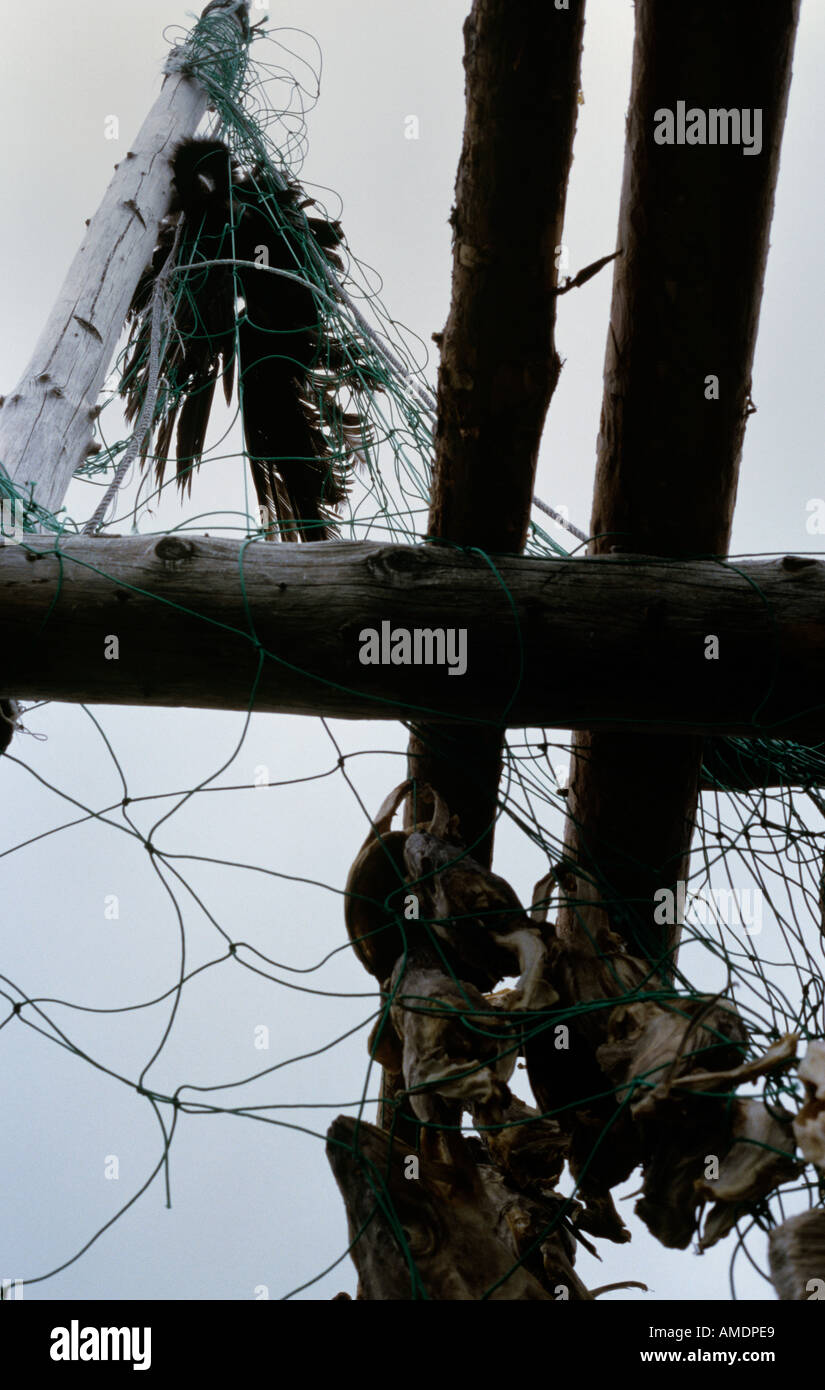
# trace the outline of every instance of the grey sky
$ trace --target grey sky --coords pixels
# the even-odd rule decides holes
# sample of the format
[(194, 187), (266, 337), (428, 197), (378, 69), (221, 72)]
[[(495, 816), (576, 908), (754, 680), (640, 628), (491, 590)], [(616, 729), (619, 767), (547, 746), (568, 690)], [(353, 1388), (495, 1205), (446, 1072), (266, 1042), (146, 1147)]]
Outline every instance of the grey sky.
[[(210, 1093), (216, 1104), (305, 1106), (273, 1113), (313, 1135), (233, 1116), (181, 1117), (169, 1160), (172, 1209), (166, 1209), (162, 1174), (130, 1211), (66, 1272), (26, 1290), (29, 1298), (251, 1298), (261, 1285), (278, 1299), (344, 1254), (347, 1223), (318, 1135), (363, 1089), (367, 1060), (364, 1029), (338, 1047), (246, 1086)], [(322, 96), (311, 116), (304, 179), (341, 195), (346, 236), (355, 254), (380, 274), (386, 308), (425, 342), (443, 325), (450, 298), (450, 208), (463, 119), (462, 24), (469, 0), (272, 0), (271, 24), (310, 30), (323, 51)], [(89, 217), (159, 86), (164, 26), (186, 22), (186, 7), (171, 0), (79, 0), (71, 6), (26, 6), (1, 0), (0, 117), (7, 134), (2, 156), (5, 217), (0, 222), (5, 331), (0, 342), (0, 393), (17, 381)], [(340, 891), (365, 829), (363, 813), (341, 775), (279, 789), (251, 789), (258, 768), (283, 781), (335, 769), (338, 751), (318, 721), (256, 715), (237, 760), (220, 783), (244, 788), (195, 797), (162, 829), (161, 844), (170, 854), (214, 856), (335, 887), (310, 887), (278, 877), (184, 861), (177, 864), (231, 938), (243, 938), (292, 969), (309, 967), (345, 941)], [(735, 552), (817, 549), (819, 539), (806, 533), (806, 502), (825, 493), (821, 454), (821, 383), (824, 377), (821, 185), (825, 6), (803, 6), (754, 377), (755, 414), (749, 421), (732, 547)], [(153, 1110), (133, 1090), (15, 1021), (0, 1034), (3, 1124), (0, 1140), (0, 1279), (37, 1276), (69, 1259), (147, 1179), (164, 1150)], [(174, 985), (180, 966), (180, 930), (174, 905), (139, 842), (114, 826), (94, 824), (64, 831), (2, 860), (2, 971), (26, 993), (106, 1009), (152, 999)], [(329, 1042), (373, 1013), (372, 982), (346, 952), (312, 975), (272, 974), (330, 994), (295, 993), (225, 962), (186, 986), (170, 1040), (146, 1081), (159, 1091), (226, 1084)], [(572, 272), (615, 248), (634, 10), (628, 0), (589, 0), (580, 113), (565, 233)], [(560, 302), (557, 342), (565, 363), (541, 450), (538, 492), (588, 529), (611, 279), (609, 270)], [(94, 711), (123, 766), (132, 798), (193, 787), (230, 757), (244, 729), (241, 714), (97, 707)], [(17, 738), (12, 754), (87, 807), (109, 807), (123, 796), (118, 773), (91, 719), (80, 709), (55, 704), (29, 715), (28, 727), (46, 739)], [(664, 1250), (634, 1221), (632, 1246), (602, 1249), (602, 1265), (583, 1254), (578, 1272), (590, 1284), (642, 1278), (660, 1299), (726, 1298), (729, 1245), (702, 1257)], [(169, 1016), (169, 1004), (111, 1016), (43, 1006), (74, 1043), (121, 1077), (136, 1078), (161, 1041)], [(337, 725), (333, 732), (346, 751), (365, 750), (350, 772), (369, 811), (403, 774), (404, 733), (392, 724)], [(14, 844), (80, 814), (15, 763), (3, 760), (2, 846)], [(525, 898), (546, 865), (512, 826), (501, 827), (496, 864)], [(197, 479), (188, 515), (241, 503), (240, 467), (230, 463)], [(220, 955), (224, 941), (179, 884), (189, 965)], [(349, 1259), (301, 1297), (325, 1298), (356, 1285)], [(740, 1268), (739, 1296), (763, 1298), (771, 1293), (747, 1268)], [(175, 525), (182, 513), (170, 498), (143, 529)], [(174, 802), (132, 808), (144, 832)], [(120, 117), (121, 141), (104, 140), (104, 118)], [(404, 139), (404, 119), (420, 116), (420, 140)], [(269, 1027), (269, 1051), (254, 1047), (258, 1025)], [(119, 1180), (103, 1176), (108, 1155), (119, 1158)], [(75, 489), (69, 499), (83, 516), (89, 492)], [(120, 919), (106, 920), (104, 902), (119, 898)], [(311, 41), (279, 37), (309, 57)], [(535, 149), (535, 179), (542, 178), (543, 153)]]

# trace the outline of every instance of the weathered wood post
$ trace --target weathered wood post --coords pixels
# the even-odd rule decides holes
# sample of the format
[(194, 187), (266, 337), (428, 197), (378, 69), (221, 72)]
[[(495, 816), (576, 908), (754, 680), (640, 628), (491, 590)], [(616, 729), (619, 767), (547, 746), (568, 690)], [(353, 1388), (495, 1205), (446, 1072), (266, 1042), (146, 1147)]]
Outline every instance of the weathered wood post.
[[(163, 86), (131, 147), (116, 168), (116, 172), (76, 254), (28, 365), (0, 411), (0, 461), (19, 495), (54, 514), (62, 505), (74, 473), (91, 449), (99, 395), (123, 326), (134, 290), (156, 244), (160, 221), (169, 209), (172, 175), (168, 156), (178, 142), (195, 131), (209, 104), (208, 67), (210, 57), (226, 62), (227, 52), (235, 43), (239, 65), (244, 62), (248, 37), (247, 0), (213, 0), (187, 43), (169, 54)], [(197, 35), (197, 63), (192, 37)]]

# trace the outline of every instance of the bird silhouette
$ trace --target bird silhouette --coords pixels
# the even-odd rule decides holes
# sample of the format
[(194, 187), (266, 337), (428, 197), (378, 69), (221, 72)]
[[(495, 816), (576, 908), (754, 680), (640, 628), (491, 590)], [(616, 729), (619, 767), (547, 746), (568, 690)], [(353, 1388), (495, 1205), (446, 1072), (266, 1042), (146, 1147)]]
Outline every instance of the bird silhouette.
[[(171, 212), (164, 222), (152, 261), (138, 284), (129, 313), (129, 349), (121, 387), (129, 422), (138, 417), (149, 382), (150, 310), (156, 280), (178, 237), (177, 272), (173, 278), (174, 320), (161, 357), (154, 457), (157, 481), (162, 482), (174, 435), (178, 485), (191, 490), (192, 472), (201, 462), (216, 385), (220, 379), (227, 403), (231, 403), (237, 358), (238, 393), (247, 453), (264, 529), (271, 538), (321, 540), (334, 534), (335, 511), (345, 497), (349, 478), (371, 440), (359, 411), (343, 407), (340, 400), (375, 386), (355, 344), (345, 346), (325, 315), (324, 302), (335, 291), (325, 284), (318, 295), (308, 281), (321, 258), (340, 271), (341, 225), (303, 212), (312, 201), (295, 181), (278, 180), (261, 164), (243, 170), (221, 140), (193, 139), (182, 142), (173, 154), (174, 186)], [(151, 443), (148, 433), (141, 446), (144, 463)]]

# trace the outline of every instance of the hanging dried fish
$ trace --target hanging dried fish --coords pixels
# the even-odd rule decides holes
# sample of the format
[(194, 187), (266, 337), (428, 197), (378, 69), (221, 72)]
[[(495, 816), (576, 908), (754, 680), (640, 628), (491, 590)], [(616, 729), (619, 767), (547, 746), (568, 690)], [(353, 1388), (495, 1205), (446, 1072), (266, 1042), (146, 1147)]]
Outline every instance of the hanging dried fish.
[(382, 804), (367, 836), (350, 870), (345, 888), (345, 919), (348, 935), (358, 958), (366, 970), (382, 983), (389, 977), (407, 942), (419, 939), (420, 929), (415, 921), (403, 919), (403, 899), (406, 870), (403, 853), (408, 831), (390, 829), (393, 819), (411, 784), (405, 781), (391, 791)]
[(708, 1249), (732, 1230), (738, 1218), (782, 1183), (792, 1180), (800, 1169), (793, 1156), (794, 1144), (790, 1114), (778, 1106), (769, 1110), (761, 1098), (737, 1098), (731, 1106), (731, 1141), (715, 1179), (704, 1178), (697, 1186), (698, 1197), (715, 1202), (703, 1226), (699, 1247), (701, 1251)]
[[(408, 1153), (403, 1144), (369, 1123), (340, 1115), (328, 1130), (327, 1156), (346, 1206), (352, 1257), (359, 1274), (359, 1298), (366, 1300), (412, 1300), (423, 1297), (436, 1301), (552, 1300), (552, 1295), (522, 1266), (511, 1245), (502, 1240), (497, 1231), (499, 1211), (478, 1176), (468, 1171), (459, 1182), (453, 1168)], [(412, 1173), (409, 1165), (420, 1163), (419, 1171)]]
[(543, 979), (547, 953), (539, 926), (528, 916), (509, 882), (477, 862), (459, 841), (446, 806), (437, 793), (432, 793), (436, 810), (428, 828), (409, 833), (403, 849), (410, 888), (422, 898), (430, 926), (461, 963), (460, 974), (482, 987), (490, 990), (505, 976), (518, 974), (518, 1006), (525, 1009), (540, 1009), (552, 1006), (558, 995)]
[(793, 1122), (793, 1130), (800, 1148), (806, 1160), (825, 1170), (825, 1041), (811, 1041), (799, 1069), (799, 1076), (806, 1088), (806, 1101)]
[(822, 1300), (825, 1295), (825, 1210), (818, 1208), (790, 1218), (770, 1233), (768, 1247), (771, 1278), (781, 1300), (790, 1301)]
[(511, 1098), (507, 1083), (515, 1067), (520, 1031), (504, 1010), (498, 1009), (470, 983), (456, 980), (445, 974), (433, 950), (416, 946), (398, 963), (387, 988), (390, 999), (390, 1025), (380, 1032), (374, 1056), (391, 1071), (402, 1074), (412, 1109), (425, 1128), (422, 1137), (422, 1152), (465, 1165), (471, 1161), (460, 1131), (462, 1114), (468, 1110), (481, 1125), (500, 1123)]

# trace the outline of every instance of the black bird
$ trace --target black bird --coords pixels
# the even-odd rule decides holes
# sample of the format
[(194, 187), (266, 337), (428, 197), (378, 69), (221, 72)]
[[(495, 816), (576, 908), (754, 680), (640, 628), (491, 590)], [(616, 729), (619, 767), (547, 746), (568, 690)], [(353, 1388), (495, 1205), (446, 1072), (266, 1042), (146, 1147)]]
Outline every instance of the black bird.
[[(176, 265), (193, 267), (174, 276), (169, 288), (177, 306), (161, 364), (156, 420), (155, 466), (161, 483), (176, 423), (177, 480), (181, 488), (191, 488), (192, 471), (201, 461), (215, 386), (220, 377), (228, 404), (232, 396), (236, 354), (244, 435), (263, 525), (280, 539), (325, 539), (334, 533), (334, 511), (344, 498), (352, 468), (370, 441), (359, 413), (343, 409), (337, 397), (376, 386), (352, 345), (346, 350), (325, 316), (324, 301), (306, 281), (313, 273), (308, 247), (340, 270), (341, 225), (303, 212), (312, 201), (294, 181), (281, 188), (263, 166), (242, 170), (221, 140), (194, 139), (181, 142), (173, 156), (174, 198), (151, 263), (139, 283), (129, 312), (130, 350), (121, 387), (128, 421), (138, 417), (149, 378), (150, 308), (155, 279), (170, 253), (182, 217)], [(150, 436), (141, 445), (145, 462)]]

